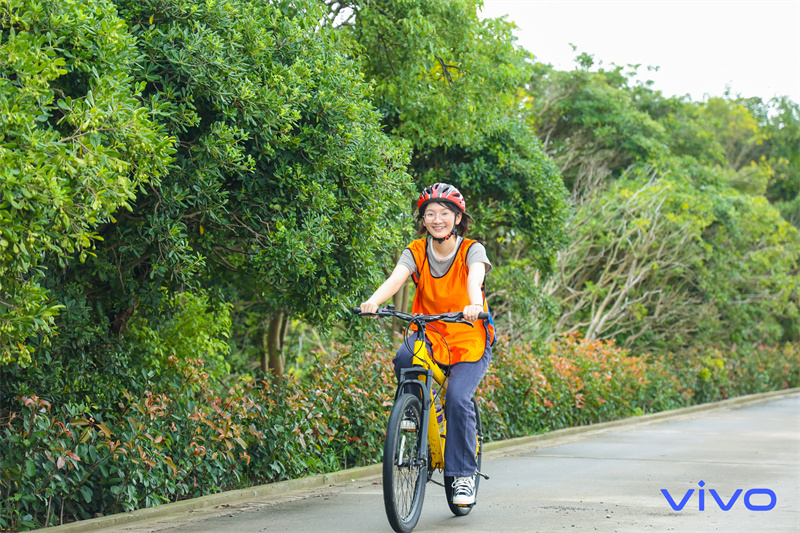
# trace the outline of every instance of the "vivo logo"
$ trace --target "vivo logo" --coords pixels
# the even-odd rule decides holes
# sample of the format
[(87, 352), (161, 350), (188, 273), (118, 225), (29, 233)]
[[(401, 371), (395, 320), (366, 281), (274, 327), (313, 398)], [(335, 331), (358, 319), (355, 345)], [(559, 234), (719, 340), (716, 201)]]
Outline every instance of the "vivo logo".
[[(752, 511), (768, 511), (774, 508), (777, 502), (776, 494), (770, 489), (753, 488), (748, 490), (745, 494), (743, 499), (745, 507)], [(742, 489), (737, 489), (726, 503), (713, 488), (707, 490), (721, 510), (729, 511), (742, 493)], [(666, 488), (660, 490), (674, 511), (682, 511), (696, 489), (689, 489), (678, 504), (673, 498)], [(697, 484), (701, 487), (698, 491), (698, 500), (699, 498), (698, 510), (705, 511), (705, 497), (704, 482), (701, 481)], [(751, 498), (756, 495), (764, 495), (769, 497), (769, 504), (757, 505), (751, 502)]]

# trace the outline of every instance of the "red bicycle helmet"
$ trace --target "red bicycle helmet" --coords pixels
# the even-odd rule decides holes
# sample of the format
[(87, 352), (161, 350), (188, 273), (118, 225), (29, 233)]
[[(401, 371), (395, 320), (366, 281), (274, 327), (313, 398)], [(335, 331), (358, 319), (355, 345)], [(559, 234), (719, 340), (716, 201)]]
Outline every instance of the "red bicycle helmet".
[(451, 185), (443, 183), (436, 183), (425, 188), (420, 195), (417, 206), (420, 214), (424, 206), (433, 201), (444, 202), (450, 203), (467, 216), (471, 218), (466, 212), (466, 205), (463, 197), (457, 188)]

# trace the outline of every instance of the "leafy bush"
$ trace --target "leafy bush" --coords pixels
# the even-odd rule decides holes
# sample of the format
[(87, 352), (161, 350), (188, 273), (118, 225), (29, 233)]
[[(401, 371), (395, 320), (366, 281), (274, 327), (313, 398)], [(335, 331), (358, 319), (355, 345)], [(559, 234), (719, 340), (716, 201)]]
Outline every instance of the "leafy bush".
[[(10, 410), (0, 414), (0, 528), (25, 530), (155, 505), (227, 490), (379, 462), (385, 426), (396, 386), (390, 360), (394, 349), (368, 338), (362, 351), (342, 345), (314, 353), (315, 361), (302, 380), (293, 376), (258, 380), (244, 379), (227, 388), (210, 376), (202, 359), (169, 355), (158, 375), (152, 370), (128, 377), (132, 389), (119, 392), (115, 405), (100, 407), (89, 401), (57, 404), (36, 395), (20, 396)], [(572, 332), (548, 346), (497, 343), (489, 371), (478, 391), (488, 439), (493, 440), (609, 420), (743, 394), (800, 386), (800, 346), (717, 349), (685, 356), (637, 357), (609, 342), (589, 341)]]
[(230, 304), (224, 305), (219, 309), (212, 309), (205, 293), (182, 292), (170, 296), (163, 290), (164, 297), (150, 324), (143, 318), (138, 316), (131, 320), (126, 336), (126, 340), (133, 350), (141, 352), (146, 368), (159, 369), (166, 364), (171, 355), (179, 359), (202, 358), (207, 372), (211, 374), (212, 378), (221, 379), (230, 374), (230, 365), (224, 360), (230, 349), (224, 338), (228, 337), (231, 327), (229, 312)]
[(642, 358), (633, 357), (610, 342), (585, 340), (577, 333), (569, 333), (547, 347), (532, 351), (530, 346), (510, 346), (499, 343), (493, 354), (493, 362), (478, 393), (485, 405), (488, 435), (491, 439), (516, 437), (533, 433), (620, 418), (641, 412), (647, 378), (647, 366)]
[(548, 347), (499, 343), (494, 351), (492, 364), (477, 393), (481, 399), (485, 430), (489, 439), (511, 438), (556, 429), (663, 411), (736, 396), (800, 386), (800, 347), (792, 343), (779, 347), (733, 347), (725, 354), (721, 350), (695, 351), (679, 357), (675, 355), (634, 357), (609, 341), (587, 341), (575, 332), (563, 336)]
[(653, 356), (648, 354), (644, 358), (647, 370), (646, 378), (647, 378), (642, 397), (639, 405), (644, 413), (654, 413), (684, 407), (693, 403), (693, 390), (689, 387), (685, 387), (675, 372), (677, 363), (674, 355), (662, 356)]
[(732, 346), (726, 349), (720, 347), (692, 351), (681, 359), (673, 358), (672, 373), (690, 393), (693, 403), (704, 403), (744, 395), (796, 387), (800, 382), (800, 347), (796, 344), (787, 343), (782, 346)]
[[(153, 371), (143, 373), (144, 393), (136, 395), (123, 390), (116, 406), (103, 412), (87, 404), (54, 405), (36, 396), (18, 398), (17, 406), (1, 421), (0, 442), (0, 528), (27, 529), (140, 508), (240, 487), (377, 462), (393, 392), (393, 377), (387, 352), (378, 346), (358, 358), (341, 349), (317, 355), (317, 363), (305, 382), (290, 378), (238, 383), (227, 390), (220, 390), (220, 382), (211, 380), (202, 359), (169, 356), (158, 377)], [(350, 359), (349, 365), (342, 365), (341, 358)]]

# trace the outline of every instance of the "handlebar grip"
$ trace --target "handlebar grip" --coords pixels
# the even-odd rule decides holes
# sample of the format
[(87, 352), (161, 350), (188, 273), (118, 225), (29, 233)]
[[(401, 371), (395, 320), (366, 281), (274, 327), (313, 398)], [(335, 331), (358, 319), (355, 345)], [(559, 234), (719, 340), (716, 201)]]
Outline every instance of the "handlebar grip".
[(487, 320), (490, 318), (490, 314), (486, 312), (482, 312), (478, 314), (478, 319)]
[(355, 307), (350, 310), (355, 314), (360, 314), (361, 312), (361, 311), (360, 307)]

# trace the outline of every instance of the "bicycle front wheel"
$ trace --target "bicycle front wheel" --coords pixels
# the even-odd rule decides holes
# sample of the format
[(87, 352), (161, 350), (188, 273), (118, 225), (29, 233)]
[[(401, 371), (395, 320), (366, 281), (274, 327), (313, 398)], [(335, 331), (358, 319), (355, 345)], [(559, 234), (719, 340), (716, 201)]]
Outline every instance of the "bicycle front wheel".
[(389, 419), (384, 447), (383, 466), (383, 486), (384, 500), (387, 517), (394, 531), (406, 533), (411, 532), (417, 523), (421, 512), (427, 478), (427, 466), (424, 461), (420, 461), (417, 457), (426, 457), (428, 453), (418, 453), (428, 445), (421, 439), (423, 419), (421, 401), (411, 393), (404, 393), (397, 399)]

